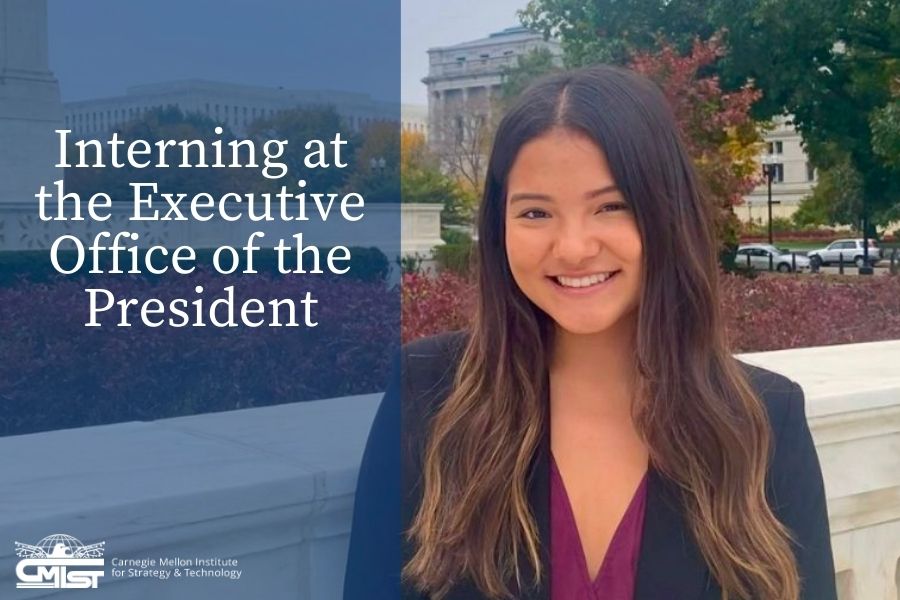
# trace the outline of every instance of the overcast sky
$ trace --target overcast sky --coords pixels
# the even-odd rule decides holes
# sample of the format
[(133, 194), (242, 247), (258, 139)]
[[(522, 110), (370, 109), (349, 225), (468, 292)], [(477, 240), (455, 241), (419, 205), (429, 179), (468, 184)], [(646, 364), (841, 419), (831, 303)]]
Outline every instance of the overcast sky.
[[(121, 95), (128, 86), (181, 79), (200, 78), (275, 87), (333, 89), (364, 92), (382, 99), (396, 99), (398, 84), (403, 103), (426, 104), (426, 92), (421, 80), (427, 73), (427, 48), (474, 40), (519, 23), (516, 13), (528, 0), (401, 0), (400, 32), (397, 36), (396, 13), (391, 14), (379, 0), (146, 0), (141, 2), (116, 0), (48, 0), (50, 65), (60, 82), (63, 101), (69, 101)], [(395, 69), (386, 77), (384, 61), (378, 62), (387, 52), (396, 52), (398, 45), (401, 56), (400, 82)]]

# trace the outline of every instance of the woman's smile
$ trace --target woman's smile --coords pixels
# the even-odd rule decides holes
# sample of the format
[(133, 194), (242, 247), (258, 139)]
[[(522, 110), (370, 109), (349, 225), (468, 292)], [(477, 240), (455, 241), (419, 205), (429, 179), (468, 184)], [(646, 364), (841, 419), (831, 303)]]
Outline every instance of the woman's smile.
[(613, 270), (611, 271), (597, 271), (588, 275), (580, 276), (567, 276), (561, 275), (551, 276), (547, 278), (551, 285), (560, 293), (577, 297), (588, 295), (608, 289), (613, 283), (620, 270)]

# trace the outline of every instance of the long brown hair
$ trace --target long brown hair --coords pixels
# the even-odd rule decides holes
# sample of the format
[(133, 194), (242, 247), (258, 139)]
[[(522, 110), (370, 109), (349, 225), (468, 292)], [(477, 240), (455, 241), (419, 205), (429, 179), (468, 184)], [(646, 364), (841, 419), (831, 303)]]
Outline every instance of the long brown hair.
[(798, 572), (786, 528), (778, 522), (766, 501), (765, 481), (770, 449), (770, 430), (765, 408), (729, 351), (718, 303), (717, 245), (710, 204), (705, 200), (666, 99), (652, 82), (632, 72), (612, 67), (592, 67), (547, 76), (526, 90), (498, 125), (478, 220), (478, 310), (456, 374), (454, 389), (433, 418), (425, 452), (423, 498), (408, 535), (416, 548), (402, 575), (435, 598), (441, 598), (461, 578), (469, 577), (486, 596), (499, 598), (513, 595), (505, 582), (513, 574), (521, 586), (518, 558), (524, 555), (532, 565), (536, 584), (542, 577), (538, 533), (525, 490), (529, 467), (548, 422), (543, 390), (553, 339), (551, 320), (518, 289), (509, 269), (504, 240), (506, 178), (521, 145), (556, 126), (585, 133), (603, 150), (618, 186), (632, 207), (643, 241), (643, 279), (635, 343), (640, 391), (633, 404), (634, 420), (650, 451), (651, 465), (678, 488), (686, 517), (700, 548), (726, 598), (797, 599), (799, 592)]

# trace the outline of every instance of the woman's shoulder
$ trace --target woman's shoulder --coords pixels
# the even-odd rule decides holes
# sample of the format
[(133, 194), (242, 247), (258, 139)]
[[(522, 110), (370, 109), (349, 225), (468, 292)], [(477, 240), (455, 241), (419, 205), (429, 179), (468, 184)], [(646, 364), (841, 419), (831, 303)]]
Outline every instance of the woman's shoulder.
[(403, 345), (401, 351), (401, 358), (406, 389), (411, 392), (415, 392), (421, 388), (434, 388), (438, 383), (453, 377), (462, 355), (469, 335), (467, 331), (461, 330), (443, 333), (418, 339)]
[(805, 400), (801, 385), (784, 375), (737, 359), (738, 364), (742, 367), (753, 390), (765, 406), (774, 438), (779, 439), (785, 433), (785, 429), (795, 428), (801, 425), (805, 426)]
[(443, 333), (418, 339), (403, 345), (401, 349), (401, 372), (403, 383), (403, 405), (408, 416), (417, 415), (423, 417), (434, 412), (439, 404), (451, 391), (457, 369), (469, 335), (467, 331), (460, 330)]
[(457, 330), (420, 338), (402, 345), (402, 351), (404, 358), (414, 358), (418, 361), (438, 360), (452, 357), (462, 352), (469, 335), (466, 330)]

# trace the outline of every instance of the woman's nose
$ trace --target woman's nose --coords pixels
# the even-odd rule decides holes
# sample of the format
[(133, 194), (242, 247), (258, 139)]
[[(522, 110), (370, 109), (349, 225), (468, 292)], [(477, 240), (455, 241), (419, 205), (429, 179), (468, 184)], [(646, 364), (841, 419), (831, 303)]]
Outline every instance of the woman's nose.
[(553, 255), (559, 261), (569, 265), (577, 265), (599, 253), (602, 245), (601, 241), (597, 235), (580, 226), (569, 226), (560, 229), (554, 244)]

